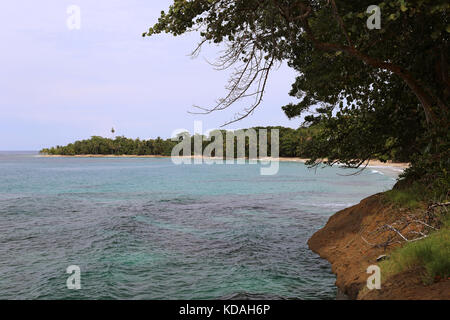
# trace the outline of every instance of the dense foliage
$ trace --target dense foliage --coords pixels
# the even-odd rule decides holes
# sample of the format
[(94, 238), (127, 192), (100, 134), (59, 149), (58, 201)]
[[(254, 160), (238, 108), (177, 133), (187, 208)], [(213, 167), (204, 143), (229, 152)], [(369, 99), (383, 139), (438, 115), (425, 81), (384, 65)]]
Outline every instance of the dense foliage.
[(417, 181), (438, 188), (443, 192), (448, 192), (450, 164), (449, 114), (448, 105), (450, 98), (449, 67), (450, 3), (446, 0), (385, 0), (376, 3), (381, 9), (381, 29), (370, 30), (365, 24), (370, 14), (366, 9), (374, 3), (370, 0), (347, 1), (334, 0), (175, 0), (173, 4), (143, 36), (150, 36), (163, 32), (179, 35), (192, 30), (200, 32), (203, 42), (225, 43), (229, 49), (219, 59), (219, 66), (237, 68), (228, 85), (229, 93), (216, 107), (201, 110), (207, 112), (225, 109), (240, 98), (255, 98), (248, 108), (231, 122), (247, 117), (260, 104), (271, 69), (280, 61), (287, 61), (299, 74), (291, 92), (300, 102), (282, 107), (289, 118), (304, 116), (307, 125), (314, 124), (322, 127), (313, 138), (310, 152), (312, 166), (326, 158), (329, 165), (339, 162), (358, 168), (374, 157), (385, 159), (393, 157), (413, 162), (406, 174), (407, 181)]
[[(93, 136), (92, 138), (87, 140), (77, 141), (66, 146), (58, 146), (41, 150), (41, 154), (56, 155), (147, 155), (170, 156), (174, 147), (178, 142), (171, 139), (164, 140), (160, 138), (147, 140), (133, 139), (122, 137), (117, 137), (114, 139), (105, 138), (97, 136)], [(271, 129), (278, 129), (280, 136), (280, 156), (285, 157), (298, 157), (307, 156), (306, 143), (312, 134), (313, 129), (303, 128), (296, 129), (278, 127), (261, 128), (254, 128), (257, 133), (259, 129), (266, 129), (270, 132)], [(213, 141), (210, 137), (202, 136), (202, 150), (204, 151), (207, 145)], [(225, 154), (226, 146), (226, 137), (227, 131), (221, 130), (223, 141), (223, 149)], [(191, 136), (191, 154), (194, 155), (194, 136)], [(271, 148), (271, 140), (269, 135), (267, 140), (269, 156)], [(246, 140), (246, 155), (248, 155), (248, 137)], [(235, 144), (234, 148), (236, 156), (237, 147), (236, 138), (234, 138)]]
[[(66, 146), (59, 146), (42, 149), (40, 153), (50, 155), (64, 155), (68, 156), (79, 155), (139, 155), (171, 156), (172, 150), (179, 142), (168, 139), (165, 140), (160, 138), (147, 140), (135, 139), (131, 139), (120, 136), (113, 139), (94, 136), (89, 139), (71, 143)], [(322, 130), (319, 126), (303, 127), (296, 129), (281, 127), (277, 127), (257, 127), (253, 128), (259, 137), (257, 142), (261, 141), (260, 130), (267, 130), (267, 148), (268, 156), (271, 156), (271, 132), (275, 129), (279, 131), (279, 157), (291, 157), (310, 158), (314, 152), (316, 147), (316, 142), (312, 139)], [(404, 159), (395, 156), (397, 154), (402, 154), (401, 149), (395, 149), (391, 157), (374, 155), (373, 159), (399, 161)], [(206, 147), (214, 141), (214, 135), (202, 136), (202, 152), (204, 152)], [(224, 156), (227, 149), (227, 141), (226, 137), (229, 132), (232, 136), (237, 132), (221, 130), (223, 142), (223, 148)], [(245, 151), (247, 158), (249, 155), (249, 138), (246, 136), (245, 145)], [(195, 154), (194, 143), (194, 136), (190, 136), (191, 142), (191, 155)], [(234, 136), (234, 156), (237, 156), (237, 149), (238, 145), (236, 136)], [(259, 144), (257, 148), (259, 152)]]
[(164, 140), (160, 138), (147, 140), (131, 139), (120, 136), (113, 139), (105, 138), (97, 136), (94, 136), (89, 139), (71, 143), (66, 146), (58, 146), (41, 150), (40, 153), (51, 155), (159, 155), (170, 156), (172, 149), (177, 143), (170, 140), (171, 139)]

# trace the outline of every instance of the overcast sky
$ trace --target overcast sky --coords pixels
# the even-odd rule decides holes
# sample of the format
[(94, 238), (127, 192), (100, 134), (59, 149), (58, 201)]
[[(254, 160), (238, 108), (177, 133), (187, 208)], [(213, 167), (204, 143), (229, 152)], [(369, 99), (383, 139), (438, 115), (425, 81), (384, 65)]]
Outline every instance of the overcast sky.
[[(192, 34), (180, 37), (163, 35), (142, 39), (141, 34), (156, 20), (161, 10), (168, 9), (171, 0), (68, 0), (16, 0), (2, 3), (0, 14), (0, 39), (2, 46), (0, 53), (0, 150), (38, 150), (44, 147), (65, 144), (94, 135), (109, 136), (112, 127), (116, 128), (116, 134), (134, 138), (169, 137), (175, 129), (193, 130), (193, 120), (202, 120), (206, 129), (216, 128), (232, 118), (234, 114), (246, 106), (238, 103), (233, 109), (205, 116), (187, 114), (193, 105), (210, 106), (224, 94), (229, 72), (217, 71), (206, 61), (213, 61), (219, 48), (211, 47), (204, 51), (198, 59), (192, 59), (189, 54), (199, 40), (198, 35)], [(296, 74), (285, 65), (272, 74), (264, 102), (251, 117), (228, 128), (240, 128), (258, 125), (281, 125), (297, 128), (300, 120), (289, 121), (279, 107), (294, 100), (288, 94)], [(81, 10), (81, 30), (69, 30), (66, 23), (69, 16), (66, 11), (70, 5), (78, 5)]]

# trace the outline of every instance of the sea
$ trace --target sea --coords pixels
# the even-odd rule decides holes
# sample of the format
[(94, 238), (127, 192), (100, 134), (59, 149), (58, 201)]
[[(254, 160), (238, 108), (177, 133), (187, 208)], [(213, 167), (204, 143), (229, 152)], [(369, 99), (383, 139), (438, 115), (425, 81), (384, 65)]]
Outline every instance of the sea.
[[(261, 176), (260, 164), (189, 164), (175, 165), (170, 158), (57, 158), (41, 157), (35, 152), (0, 152), (0, 299), (169, 299), (173, 300), (186, 299), (336, 299), (337, 289), (329, 263), (308, 249), (307, 242), (313, 233), (325, 225), (330, 216), (338, 211), (358, 203), (367, 196), (390, 189), (395, 184), (397, 172), (379, 169), (367, 169), (362, 172), (337, 167), (312, 169), (299, 162), (281, 162), (278, 175)], [(80, 288), (72, 287), (77, 282)]]

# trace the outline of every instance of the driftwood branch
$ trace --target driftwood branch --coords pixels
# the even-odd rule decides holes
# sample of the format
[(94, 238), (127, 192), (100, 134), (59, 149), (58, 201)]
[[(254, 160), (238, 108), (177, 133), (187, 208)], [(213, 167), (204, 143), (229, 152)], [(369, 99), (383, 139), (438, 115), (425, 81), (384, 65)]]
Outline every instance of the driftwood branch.
[[(434, 203), (429, 205), (426, 212), (420, 215), (406, 215), (395, 221), (383, 225), (371, 232), (364, 235), (360, 231), (360, 237), (365, 244), (373, 248), (386, 248), (393, 245), (418, 241), (427, 238), (431, 232), (439, 230), (441, 222), (440, 223), (439, 215), (434, 211), (438, 208), (443, 208), (447, 211), (446, 207), (450, 206), (450, 202), (445, 202), (441, 203)], [(377, 241), (370, 241), (370, 239), (377, 239)], [(382, 239), (380, 243), (380, 238)]]
[(428, 210), (433, 209), (439, 207), (445, 207), (450, 206), (450, 202), (446, 202), (444, 203), (436, 203), (429, 205)]

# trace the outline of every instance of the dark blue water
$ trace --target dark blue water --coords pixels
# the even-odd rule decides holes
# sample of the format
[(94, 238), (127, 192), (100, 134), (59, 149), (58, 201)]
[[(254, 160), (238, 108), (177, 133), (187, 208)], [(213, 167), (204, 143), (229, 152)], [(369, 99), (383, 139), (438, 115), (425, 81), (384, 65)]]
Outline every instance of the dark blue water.
[[(394, 178), (369, 170), (358, 176), (340, 176), (351, 172), (338, 168), (310, 171), (301, 163), (282, 162), (277, 176), (261, 176), (258, 165), (190, 165), (175, 166), (169, 159), (116, 158), (44, 158), (26, 154), (0, 153), (0, 299), (68, 299), (72, 298), (103, 299), (222, 299), (245, 298), (280, 299), (332, 299), (336, 296), (335, 280), (328, 263), (308, 250), (306, 242), (313, 233), (325, 224), (331, 214), (358, 202), (366, 196), (388, 189), (395, 183)], [(66, 269), (70, 264), (81, 267), (81, 290), (68, 290)]]

